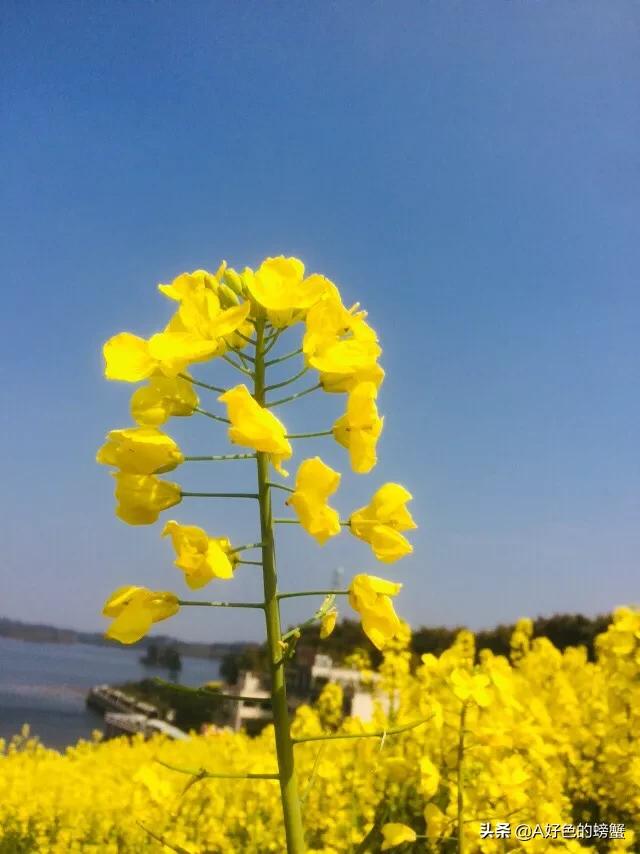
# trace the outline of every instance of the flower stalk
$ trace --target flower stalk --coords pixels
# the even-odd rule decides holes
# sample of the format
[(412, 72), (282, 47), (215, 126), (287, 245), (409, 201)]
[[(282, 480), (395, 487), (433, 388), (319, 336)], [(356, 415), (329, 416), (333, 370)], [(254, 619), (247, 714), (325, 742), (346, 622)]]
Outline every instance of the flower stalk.
[[(262, 548), (264, 603), (271, 682), (272, 707), (281, 796), (288, 854), (303, 854), (305, 847), (299, 790), (295, 766), (286, 691), (285, 663), (282, 657), (282, 634), (277, 583), (273, 522), (269, 478), (269, 461), (266, 453), (257, 452), (257, 467)], [(265, 320), (264, 315), (256, 320), (256, 339), (254, 382), (254, 396), (259, 405), (265, 405), (265, 364), (264, 353)]]
[(457, 752), (457, 812), (458, 834), (458, 854), (465, 854), (466, 850), (465, 844), (464, 809), (463, 765), (465, 746), (465, 728), (467, 708), (467, 703), (463, 703), (460, 716), (459, 734)]
[(367, 738), (379, 738), (384, 739), (388, 736), (405, 732), (427, 723), (432, 717), (428, 717), (407, 724), (373, 732), (327, 734), (301, 737), (293, 739), (294, 743), (298, 744), (316, 741), (341, 740)]
[(267, 408), (271, 408), (300, 398), (312, 392), (322, 388), (321, 384), (318, 383), (306, 389), (283, 398), (272, 401), (266, 404)]
[(226, 461), (250, 459), (255, 459), (255, 453), (250, 453), (246, 454), (242, 453), (243, 454), (231, 454), (202, 456), (195, 456), (189, 455), (184, 457), (184, 462), (220, 461)]

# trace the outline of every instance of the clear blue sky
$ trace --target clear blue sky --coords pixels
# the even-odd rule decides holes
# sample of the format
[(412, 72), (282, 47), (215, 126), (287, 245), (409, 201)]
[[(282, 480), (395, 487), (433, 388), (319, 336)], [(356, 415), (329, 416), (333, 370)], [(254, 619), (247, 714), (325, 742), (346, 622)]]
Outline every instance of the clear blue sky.
[[(378, 468), (366, 478), (346, 474), (338, 505), (347, 513), (387, 479), (401, 481), (414, 492), (415, 556), (389, 568), (376, 566), (367, 548), (345, 535), (321, 550), (301, 532), (286, 528), (279, 551), (283, 587), (327, 584), (335, 567), (384, 574), (406, 582), (397, 609), (413, 623), (488, 625), (558, 611), (600, 612), (638, 599), (639, 499), (640, 160), (640, 7), (636, 1), (540, 0), (301, 3), (114, 2), (90, 3), (4, 0), (0, 14), (2, 102), (0, 238), (3, 286), (0, 402), (3, 439), (1, 615), (90, 629), (106, 624), (98, 614), (106, 593), (126, 582), (185, 591), (159, 527), (130, 528), (114, 518), (111, 478), (93, 459), (107, 429), (128, 425), (129, 387), (102, 379), (101, 344), (123, 328), (147, 335), (165, 323), (167, 307), (154, 285), (195, 267), (255, 264), (268, 254), (294, 254), (341, 285), (346, 300), (361, 300), (381, 336), (388, 379), (380, 398), (386, 421)], [(186, 639), (258, 638), (263, 630), (254, 613), (189, 610), (161, 628)], [(169, 514), (245, 541), (254, 533), (249, 508), (191, 502)], [(191, 419), (170, 428), (192, 453), (214, 453), (224, 446), (223, 433)], [(176, 478), (184, 486), (232, 484), (233, 470), (182, 468)], [(334, 407), (314, 417), (310, 405), (281, 412), (289, 427), (328, 426)], [(208, 589), (241, 599), (258, 594), (257, 576), (246, 566), (235, 585)], [(305, 449), (347, 469), (342, 451), (319, 439)]]

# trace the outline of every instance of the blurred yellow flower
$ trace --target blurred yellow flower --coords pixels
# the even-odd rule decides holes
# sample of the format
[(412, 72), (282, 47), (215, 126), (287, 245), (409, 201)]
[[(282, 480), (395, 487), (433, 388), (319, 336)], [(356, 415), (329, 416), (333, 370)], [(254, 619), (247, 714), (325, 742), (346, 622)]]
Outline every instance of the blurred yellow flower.
[(427, 835), (428, 839), (437, 839), (443, 836), (449, 825), (450, 821), (442, 810), (431, 802), (426, 804), (424, 811), (424, 817), (426, 825)]
[(381, 847), (380, 851), (386, 851), (403, 844), (407, 842), (413, 842), (417, 839), (417, 835), (409, 826), (399, 823), (388, 823), (382, 826), (382, 832), (384, 841)]
[(336, 608), (332, 608), (323, 616), (320, 627), (320, 639), (326, 639), (333, 633), (338, 617), (338, 612)]
[(476, 703), (481, 707), (489, 705), (491, 701), (490, 680), (488, 676), (479, 673), (473, 674), (466, 670), (457, 668), (453, 671), (450, 678), (453, 692), (458, 699), (464, 702), (471, 700)]
[(420, 789), (425, 798), (429, 799), (437, 792), (440, 779), (439, 771), (436, 765), (427, 757), (421, 757), (419, 762), (420, 772)]
[(286, 503), (293, 507), (303, 528), (322, 546), (329, 538), (340, 534), (341, 526), (338, 512), (327, 504), (328, 498), (337, 490), (342, 476), (323, 462), (320, 457), (314, 457), (303, 461), (297, 470), (295, 490)]

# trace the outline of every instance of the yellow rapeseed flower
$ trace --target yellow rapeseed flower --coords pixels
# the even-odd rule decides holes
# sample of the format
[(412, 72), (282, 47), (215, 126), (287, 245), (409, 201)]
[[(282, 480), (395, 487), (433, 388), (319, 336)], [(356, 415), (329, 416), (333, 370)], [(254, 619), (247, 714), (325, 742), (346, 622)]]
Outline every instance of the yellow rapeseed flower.
[(430, 802), (425, 805), (424, 814), (428, 838), (432, 840), (437, 839), (443, 835), (450, 825), (450, 821), (442, 810), (433, 803)]
[(183, 298), (176, 313), (169, 323), (166, 332), (171, 333), (193, 334), (194, 338), (218, 343), (215, 349), (216, 354), (226, 349), (224, 338), (236, 332), (246, 321), (251, 308), (249, 301), (223, 309), (218, 295), (209, 289), (204, 289), (188, 295)]
[(324, 276), (314, 274), (304, 279), (305, 266), (298, 258), (279, 256), (265, 259), (255, 272), (247, 268), (243, 271), (242, 280), (253, 299), (261, 306), (267, 310), (267, 314), (274, 327), (284, 327), (302, 318), (304, 312), (320, 300), (332, 288), (336, 288)]
[(178, 332), (164, 332), (153, 335), (148, 341), (131, 333), (123, 332), (114, 336), (105, 343), (103, 350), (105, 361), (105, 375), (107, 379), (131, 382), (138, 382), (147, 378), (158, 371), (167, 376), (174, 377), (185, 370), (189, 364), (206, 360), (216, 353), (219, 346), (218, 341), (209, 341), (200, 339), (190, 333)]
[(466, 670), (456, 668), (451, 674), (450, 679), (453, 692), (457, 698), (463, 702), (472, 701), (483, 707), (489, 705), (491, 701), (490, 682), (489, 677), (481, 673), (473, 674)]
[(380, 850), (384, 852), (407, 842), (414, 842), (417, 838), (417, 834), (409, 826), (399, 823), (387, 823), (381, 827), (384, 840)]
[(352, 580), (349, 590), (349, 602), (352, 608), (360, 614), (364, 632), (378, 649), (382, 649), (385, 643), (395, 637), (401, 627), (400, 621), (394, 610), (391, 598), (401, 590), (402, 584), (393, 582), (366, 574), (358, 574)]
[(182, 525), (172, 520), (167, 522), (162, 532), (162, 536), (170, 536), (177, 556), (174, 564), (184, 571), (186, 584), (192, 589), (201, 588), (214, 578), (229, 579), (233, 577), (234, 569), (238, 561), (238, 556), (232, 553), (232, 546), (227, 538), (211, 538), (202, 528), (191, 525)]
[(190, 416), (198, 405), (199, 400), (192, 383), (188, 380), (181, 377), (169, 378), (160, 374), (149, 377), (148, 385), (139, 388), (133, 393), (130, 403), (130, 409), (133, 419), (139, 424), (146, 426), (158, 426), (164, 423), (172, 416)]
[(326, 639), (333, 633), (338, 617), (338, 612), (336, 608), (331, 608), (322, 618), (320, 626), (320, 639)]
[(372, 370), (382, 351), (377, 341), (376, 332), (365, 322), (366, 312), (357, 311), (357, 305), (349, 310), (344, 307), (336, 290), (330, 292), (309, 310), (306, 317), (306, 330), (303, 340), (303, 349), (307, 364), (324, 374), (339, 375), (346, 377)]
[(385, 373), (382, 367), (377, 363), (348, 374), (340, 374), (321, 372), (319, 376), (319, 380), (323, 390), (328, 393), (348, 393), (357, 385), (362, 382), (372, 382), (378, 390), (379, 389), (385, 377)]
[(177, 595), (169, 592), (155, 592), (143, 587), (125, 586), (117, 589), (107, 600), (103, 608), (103, 615), (115, 618), (105, 633), (108, 637), (125, 644), (134, 643), (146, 635), (153, 623), (166, 619), (178, 612), (179, 608)]
[(349, 392), (346, 413), (333, 424), (333, 433), (336, 440), (349, 451), (351, 465), (354, 472), (362, 474), (367, 473), (377, 464), (376, 445), (383, 428), (384, 419), (379, 417), (376, 404), (377, 388), (373, 382), (361, 382)]
[(134, 427), (109, 432), (106, 443), (99, 449), (96, 458), (98, 463), (113, 466), (126, 473), (145, 475), (168, 472), (174, 469), (184, 461), (184, 457), (177, 443), (170, 437), (155, 427)]
[(254, 449), (268, 454), (273, 465), (282, 473), (281, 462), (292, 457), (292, 448), (287, 438), (284, 426), (273, 413), (258, 404), (245, 385), (239, 385), (228, 390), (217, 399), (226, 404), (231, 425), (228, 432), (230, 441), (236, 444)]
[(421, 758), (419, 762), (420, 772), (420, 790), (426, 799), (431, 798), (437, 792), (440, 779), (440, 774), (438, 768), (427, 756)]
[(183, 273), (179, 275), (169, 284), (158, 284), (158, 290), (170, 299), (179, 302), (189, 297), (206, 289), (211, 290), (215, 292), (219, 286), (219, 278), (225, 269), (224, 261), (216, 273), (212, 274), (205, 270), (201, 269), (196, 270), (190, 273)]
[[(386, 738), (381, 752), (379, 738), (326, 741), (320, 757), (314, 745), (296, 747), (299, 776), (316, 781), (305, 790), (305, 823), (315, 851), (336, 854), (363, 844), (381, 802), (389, 808), (389, 821), (402, 822), (427, 835), (394, 850), (442, 850), (458, 836), (458, 779), (462, 784), (466, 845), (470, 854), (518, 847), (517, 840), (480, 840), (480, 820), (525, 823), (532, 827), (559, 824), (612, 828), (608, 838), (570, 839), (552, 841), (541, 836), (519, 846), (532, 854), (605, 850), (610, 854), (637, 854), (640, 825), (640, 764), (638, 758), (640, 660), (622, 635), (638, 620), (638, 609), (615, 614), (610, 628), (598, 638), (595, 660), (588, 659), (585, 648), (560, 650), (540, 638), (513, 658), (482, 654), (476, 671), (492, 678), (491, 704), (480, 710), (472, 703), (467, 710), (461, 744), (460, 702), (451, 691), (450, 673), (457, 668), (467, 669), (471, 644), (468, 635), (440, 655), (429, 655), (414, 671), (397, 639), (386, 646), (374, 689), (375, 699), (393, 697), (392, 717), (381, 702), (370, 724), (343, 715), (340, 688), (330, 683), (314, 705), (299, 705), (291, 725), (294, 737), (339, 733), (355, 735), (429, 717), (429, 723)], [(272, 725), (256, 736), (209, 727), (206, 735), (191, 734), (188, 740), (172, 741), (163, 736), (83, 740), (61, 752), (43, 746), (24, 728), (14, 739), (0, 740), (0, 845), (46, 854), (131, 854), (149, 849), (147, 827), (171, 846), (190, 852), (239, 852), (251, 854), (286, 850), (277, 786), (248, 779), (234, 779), (231, 802), (228, 787), (213, 781), (183, 791), (185, 777), (159, 764), (158, 759), (178, 767), (225, 773), (272, 772), (277, 768)], [(503, 702), (492, 675), (495, 666), (505, 678), (517, 704)], [(441, 774), (437, 794), (428, 799), (425, 772), (431, 762)], [(344, 666), (370, 671), (363, 649), (347, 658)]]
[(322, 546), (329, 538), (341, 533), (340, 521), (338, 512), (327, 504), (328, 499), (338, 488), (341, 477), (340, 473), (327, 466), (318, 456), (303, 461), (298, 469), (295, 490), (286, 503), (294, 509), (303, 528)]
[(416, 528), (416, 525), (405, 504), (413, 497), (403, 486), (393, 483), (387, 483), (377, 490), (369, 504), (353, 513), (349, 520), (351, 532), (357, 537), (370, 544), (375, 555), (380, 562), (391, 563), (414, 551), (412, 546), (400, 532)]
[(116, 515), (125, 522), (132, 525), (138, 525), (151, 524), (157, 520), (159, 513), (179, 503), (182, 497), (180, 486), (174, 483), (162, 480), (154, 475), (144, 475), (119, 472), (112, 474), (116, 480), (115, 496), (117, 501)]

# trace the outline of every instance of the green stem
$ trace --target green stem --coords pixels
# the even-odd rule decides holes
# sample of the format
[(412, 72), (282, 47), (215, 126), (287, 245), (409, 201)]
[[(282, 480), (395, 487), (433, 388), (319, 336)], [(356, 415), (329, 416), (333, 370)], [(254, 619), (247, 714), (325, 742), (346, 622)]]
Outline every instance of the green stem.
[(299, 348), (295, 350), (280, 357), (264, 362), (264, 366), (266, 367), (285, 361), (303, 353), (303, 348)]
[(288, 631), (282, 636), (282, 640), (286, 641), (295, 636), (299, 637), (304, 629), (308, 628), (317, 622), (321, 621), (334, 606), (335, 595), (331, 594), (326, 596), (324, 601), (320, 607), (311, 618), (296, 626)]
[(150, 837), (158, 842), (163, 846), (179, 854), (189, 854), (188, 850), (168, 842), (165, 837), (152, 831), (141, 822), (138, 819), (137, 823)]
[(279, 518), (274, 518), (272, 523), (283, 524), (294, 524), (299, 525), (300, 523), (297, 519)]
[(415, 728), (428, 722), (432, 718), (425, 718), (401, 726), (391, 727), (385, 730), (381, 730), (374, 732), (322, 735), (293, 738), (295, 744), (317, 741), (368, 738), (384, 738), (387, 736), (404, 732)]
[(184, 491), (180, 493), (182, 497), (200, 497), (223, 498), (249, 498), (256, 499), (259, 497), (257, 493), (219, 493), (197, 492), (186, 492)]
[(196, 407), (194, 411), (205, 416), (209, 418), (223, 423), (230, 424), (231, 422), (227, 418), (211, 413), (206, 410)]
[(290, 493), (294, 493), (295, 491), (294, 489), (285, 485), (272, 482), (267, 482), (267, 486), (271, 488), (281, 489), (282, 490)]
[(280, 329), (275, 332), (264, 338), (263, 356), (266, 356), (273, 348), (276, 344), (280, 337), (283, 333), (285, 329)]
[(267, 408), (271, 408), (284, 403), (296, 400), (297, 399), (323, 387), (318, 383), (313, 386), (301, 391), (286, 397), (270, 402), (266, 404)]
[(278, 779), (279, 775), (272, 773), (238, 773), (210, 772), (204, 769), (192, 769), (184, 768), (156, 759), (157, 763), (168, 769), (191, 776), (198, 779), (208, 779), (206, 778), (218, 779)]
[(262, 561), (254, 560), (241, 560), (237, 562), (241, 565), (251, 565), (262, 566)]
[(252, 549), (257, 548), (262, 548), (263, 544), (261, 541), (257, 543), (243, 544), (239, 546), (233, 548), (230, 553), (233, 554), (243, 551)]
[(246, 368), (246, 360), (252, 363), (255, 363), (255, 359), (247, 353), (239, 349), (232, 348), (234, 353), (242, 360)]
[(219, 393), (225, 393), (226, 389), (217, 386), (211, 385), (195, 379), (184, 373), (181, 373), (177, 376), (190, 382), (194, 385), (212, 391)]
[(340, 590), (334, 589), (332, 590), (314, 590), (295, 592), (286, 592), (277, 594), (278, 599), (282, 599), (291, 598), (311, 596), (326, 595), (348, 595), (350, 590)]
[(238, 330), (236, 330), (235, 335), (236, 335), (249, 344), (253, 346), (255, 346), (255, 340), (247, 336), (246, 336)]
[(152, 681), (159, 686), (169, 688), (177, 692), (192, 695), (201, 695), (213, 700), (225, 700), (242, 702), (247, 701), (255, 702), (257, 698), (248, 696), (229, 694), (202, 687), (195, 688), (177, 684), (156, 677)]
[(305, 433), (293, 434), (289, 434), (285, 437), (288, 439), (299, 439), (319, 437), (328, 436), (333, 435), (333, 430), (327, 430), (323, 431)]
[(459, 734), (457, 753), (457, 811), (458, 833), (458, 854), (465, 854), (464, 802), (463, 777), (463, 771), (465, 724), (467, 708), (467, 704), (464, 702), (461, 710)]
[(264, 603), (248, 602), (232, 602), (195, 600), (178, 600), (178, 603), (181, 607), (186, 606), (213, 607), (230, 608), (257, 609), (264, 609)]
[(243, 367), (247, 370), (250, 370), (250, 365), (246, 358), (245, 357), (240, 351), (234, 350), (232, 351), (237, 354)]
[[(288, 854), (305, 854), (305, 845), (297, 778), (295, 768), (286, 691), (284, 664), (282, 657), (282, 633), (280, 620), (274, 538), (269, 481), (269, 460), (265, 453), (257, 452), (257, 467), (262, 547), (264, 598), (268, 652), (270, 661), (272, 706), (282, 805)], [(265, 387), (265, 368), (264, 347), (265, 317), (261, 316), (256, 323), (256, 354), (254, 396), (260, 405), (264, 405)]]
[(232, 366), (237, 370), (244, 374), (249, 376), (253, 376), (251, 371), (236, 362), (232, 359), (226, 354), (222, 354), (222, 359)]
[(255, 453), (248, 453), (246, 454), (216, 455), (210, 456), (184, 456), (184, 462), (195, 461), (225, 461), (234, 460), (255, 459)]
[(305, 366), (304, 368), (295, 375), (287, 380), (270, 385), (265, 387), (265, 392), (271, 391), (276, 389), (281, 388), (293, 383), (304, 375), (309, 371), (309, 367)]

